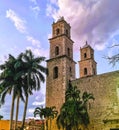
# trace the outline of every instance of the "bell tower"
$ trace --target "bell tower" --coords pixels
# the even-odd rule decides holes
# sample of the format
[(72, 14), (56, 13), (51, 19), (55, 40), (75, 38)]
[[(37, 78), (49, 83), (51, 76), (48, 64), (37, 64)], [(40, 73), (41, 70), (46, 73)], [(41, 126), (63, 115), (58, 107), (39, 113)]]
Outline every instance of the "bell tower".
[(56, 106), (56, 109), (59, 111), (62, 105), (65, 101), (65, 94), (66, 88), (68, 84), (69, 80), (75, 79), (75, 63), (73, 60), (73, 41), (71, 40), (70, 31), (71, 28), (69, 24), (65, 21), (63, 17), (61, 17), (57, 22), (52, 24), (52, 38), (49, 39), (50, 45), (50, 58), (51, 59), (47, 60), (47, 66), (49, 73), (47, 77), (46, 86), (46, 106)]
[(81, 60), (79, 62), (80, 73), (80, 77), (85, 77), (95, 75), (97, 74), (97, 64), (94, 59), (94, 50), (90, 47), (92, 46), (88, 45), (87, 41), (86, 44), (82, 47), (84, 48), (80, 48), (80, 54)]

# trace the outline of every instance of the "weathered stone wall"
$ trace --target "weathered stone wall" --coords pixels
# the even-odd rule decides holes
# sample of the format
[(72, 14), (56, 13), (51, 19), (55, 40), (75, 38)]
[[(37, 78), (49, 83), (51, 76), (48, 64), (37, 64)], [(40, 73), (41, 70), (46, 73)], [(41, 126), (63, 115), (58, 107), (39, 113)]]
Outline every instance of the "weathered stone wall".
[[(60, 108), (65, 100), (65, 95), (66, 87), (71, 76), (72, 76), (74, 80), (75, 76), (75, 63), (71, 60), (65, 56), (64, 57), (60, 57), (56, 59), (53, 59), (47, 62), (47, 64), (49, 71), (49, 75), (47, 76), (46, 89), (46, 105), (49, 106), (56, 106), (57, 109), (59, 112)], [(54, 79), (53, 78), (53, 69), (56, 65), (58, 68), (58, 78)], [(72, 68), (72, 72), (70, 75), (70, 66)]]
[[(87, 104), (88, 106), (90, 118), (90, 123), (89, 130), (110, 130), (110, 128), (119, 128), (119, 88), (119, 71), (115, 71), (117, 72), (112, 72), (104, 74), (88, 77), (78, 79), (74, 81), (72, 81), (72, 84), (77, 86), (81, 91), (81, 92), (88, 91), (86, 92), (91, 93), (94, 95), (95, 99), (94, 101), (91, 101)], [(106, 121), (105, 123), (103, 122)]]
[[(47, 76), (46, 89), (46, 106), (56, 106), (56, 110), (58, 110), (58, 112), (59, 112), (62, 105), (65, 101), (65, 94), (66, 88), (68, 84), (69, 79), (72, 77), (74, 80), (75, 76), (75, 62), (68, 58), (69, 57), (63, 56), (65, 57), (60, 57), (56, 59), (50, 59), (47, 63), (47, 65), (49, 69), (49, 75)], [(58, 78), (54, 79), (53, 78), (53, 69), (56, 65), (58, 68)], [(52, 121), (55, 123), (52, 123), (52, 130), (58, 130), (56, 123), (56, 121)], [(70, 67), (72, 68), (72, 72), (70, 72)]]

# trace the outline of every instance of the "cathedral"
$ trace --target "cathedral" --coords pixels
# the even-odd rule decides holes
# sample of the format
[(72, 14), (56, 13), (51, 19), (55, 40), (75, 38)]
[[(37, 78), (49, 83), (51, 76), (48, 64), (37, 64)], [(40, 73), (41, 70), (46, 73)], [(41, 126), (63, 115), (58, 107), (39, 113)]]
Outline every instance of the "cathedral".
[[(47, 77), (46, 88), (46, 106), (50, 107), (51, 106), (56, 106), (56, 108), (59, 112), (62, 105), (65, 101), (65, 94), (69, 81), (70, 80), (73, 86), (77, 86), (83, 94), (84, 91), (86, 91), (93, 94), (95, 99), (94, 101), (89, 101), (87, 105), (90, 119), (90, 123), (88, 127), (88, 130), (119, 130), (119, 71), (111, 72), (103, 74), (97, 75), (97, 64), (94, 58), (94, 51), (92, 47), (86, 42), (86, 44), (81, 48), (80, 49), (80, 61), (78, 62), (79, 66), (80, 74), (80, 78), (76, 79), (75, 74), (75, 66), (76, 62), (73, 59), (73, 45), (74, 43), (71, 38), (71, 29), (70, 24), (67, 23), (64, 19), (65, 18), (60, 18), (58, 21), (52, 24), (52, 38), (49, 39), (50, 47), (50, 56), (48, 60), (47, 61), (47, 66), (49, 73)], [(58, 130), (55, 120), (52, 126), (52, 130)]]

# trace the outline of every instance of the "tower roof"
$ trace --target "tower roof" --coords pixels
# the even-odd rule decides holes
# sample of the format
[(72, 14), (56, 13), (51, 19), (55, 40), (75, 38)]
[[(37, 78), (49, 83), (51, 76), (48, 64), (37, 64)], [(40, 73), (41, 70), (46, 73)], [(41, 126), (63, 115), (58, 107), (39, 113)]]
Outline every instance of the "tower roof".
[(61, 17), (57, 20), (57, 22), (61, 21), (65, 21), (63, 16)]
[(90, 47), (92, 47), (88, 44), (87, 40), (85, 44), (83, 47), (83, 48)]

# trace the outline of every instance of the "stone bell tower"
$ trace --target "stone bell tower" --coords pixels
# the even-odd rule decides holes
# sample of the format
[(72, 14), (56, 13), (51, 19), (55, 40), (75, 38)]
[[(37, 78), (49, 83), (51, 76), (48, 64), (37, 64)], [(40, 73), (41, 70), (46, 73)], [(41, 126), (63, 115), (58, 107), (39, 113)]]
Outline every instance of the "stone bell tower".
[(49, 73), (47, 77), (46, 88), (46, 106), (56, 106), (56, 109), (59, 111), (62, 105), (65, 101), (65, 94), (66, 88), (68, 84), (69, 80), (75, 79), (75, 63), (73, 60), (73, 41), (71, 40), (70, 31), (70, 25), (65, 21), (63, 17), (61, 17), (57, 22), (52, 24), (52, 38), (49, 39), (50, 45), (50, 58), (51, 59), (47, 60), (47, 66)]
[(79, 62), (80, 73), (80, 77), (85, 77), (95, 75), (97, 74), (97, 64), (94, 59), (94, 50), (90, 47), (92, 46), (88, 45), (87, 41), (86, 44), (82, 47), (84, 48), (80, 48), (80, 54), (81, 60)]

